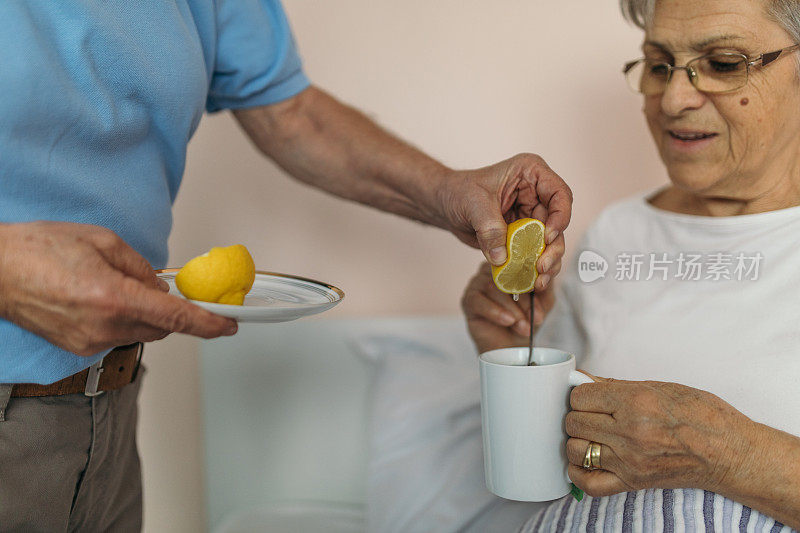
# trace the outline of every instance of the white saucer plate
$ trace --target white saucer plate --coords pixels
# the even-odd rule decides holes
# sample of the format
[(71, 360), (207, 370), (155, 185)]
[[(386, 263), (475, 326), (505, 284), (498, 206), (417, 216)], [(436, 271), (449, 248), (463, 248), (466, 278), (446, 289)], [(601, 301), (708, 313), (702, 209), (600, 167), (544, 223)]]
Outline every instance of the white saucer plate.
[[(193, 300), (189, 301), (213, 313), (232, 318), (240, 322), (257, 323), (274, 323), (290, 321), (323, 312), (337, 305), (344, 297), (343, 291), (331, 285), (310, 279), (285, 274), (257, 271), (252, 289), (246, 296), (243, 306), (212, 303)], [(175, 267), (156, 271), (157, 276), (169, 284), (171, 294), (185, 299), (175, 285), (175, 277), (180, 269)]]

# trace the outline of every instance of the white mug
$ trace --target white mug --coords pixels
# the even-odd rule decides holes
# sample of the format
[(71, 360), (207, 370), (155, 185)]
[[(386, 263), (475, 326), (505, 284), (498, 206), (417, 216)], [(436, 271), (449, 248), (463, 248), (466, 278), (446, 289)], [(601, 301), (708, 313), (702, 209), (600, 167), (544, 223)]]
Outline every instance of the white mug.
[(565, 417), (569, 409), (569, 394), (573, 386), (594, 381), (587, 376), (575, 370), (575, 357), (570, 353), (551, 348), (534, 348), (537, 366), (527, 366), (529, 348), (525, 347), (493, 350), (480, 355), (481, 404), (485, 475), (487, 488), (493, 493), (506, 499), (522, 501), (547, 501), (561, 498), (570, 492), (571, 486), (567, 473)]

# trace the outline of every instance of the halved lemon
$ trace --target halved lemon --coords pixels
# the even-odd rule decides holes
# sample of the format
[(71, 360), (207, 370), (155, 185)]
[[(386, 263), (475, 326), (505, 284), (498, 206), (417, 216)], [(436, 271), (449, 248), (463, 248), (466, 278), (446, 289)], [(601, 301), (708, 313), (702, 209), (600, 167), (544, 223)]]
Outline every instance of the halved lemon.
[(215, 247), (205, 254), (194, 258), (187, 262), (176, 275), (175, 282), (178, 289), (188, 299), (232, 305), (242, 305), (245, 297), (252, 287), (255, 277), (255, 267), (252, 257), (245, 246), (238, 244), (233, 246), (223, 247)]
[(538, 276), (536, 268), (536, 262), (541, 255), (545, 248), (545, 226), (540, 220), (529, 218), (523, 218), (508, 225), (507, 236), (507, 249), (508, 257), (504, 264), (492, 267), (492, 273), (493, 281), (500, 291), (509, 294), (523, 294), (531, 291)]

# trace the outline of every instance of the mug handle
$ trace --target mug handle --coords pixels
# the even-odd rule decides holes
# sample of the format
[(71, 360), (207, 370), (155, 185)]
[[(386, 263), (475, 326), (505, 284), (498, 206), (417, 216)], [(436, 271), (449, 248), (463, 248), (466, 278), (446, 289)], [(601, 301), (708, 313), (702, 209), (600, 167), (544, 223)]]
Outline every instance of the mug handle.
[(575, 370), (571, 370), (569, 376), (568, 382), (570, 387), (588, 383), (594, 383), (595, 381), (587, 375), (582, 373)]

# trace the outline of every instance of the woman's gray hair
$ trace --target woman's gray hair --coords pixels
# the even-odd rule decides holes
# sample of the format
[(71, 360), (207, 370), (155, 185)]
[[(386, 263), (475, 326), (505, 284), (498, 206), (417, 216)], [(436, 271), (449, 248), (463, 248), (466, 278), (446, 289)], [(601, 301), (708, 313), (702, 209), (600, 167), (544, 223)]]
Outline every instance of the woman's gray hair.
[(769, 14), (787, 31), (796, 43), (800, 42), (800, 3), (796, 0), (770, 0), (770, 5), (768, 9)]
[[(800, 43), (800, 2), (796, 0), (769, 0), (768, 12), (790, 35), (795, 43)], [(624, 17), (639, 28), (644, 29), (653, 16), (657, 0), (620, 0), (621, 9)]]
[(655, 0), (620, 0), (620, 5), (624, 18), (638, 27), (644, 30), (653, 15), (655, 6)]

